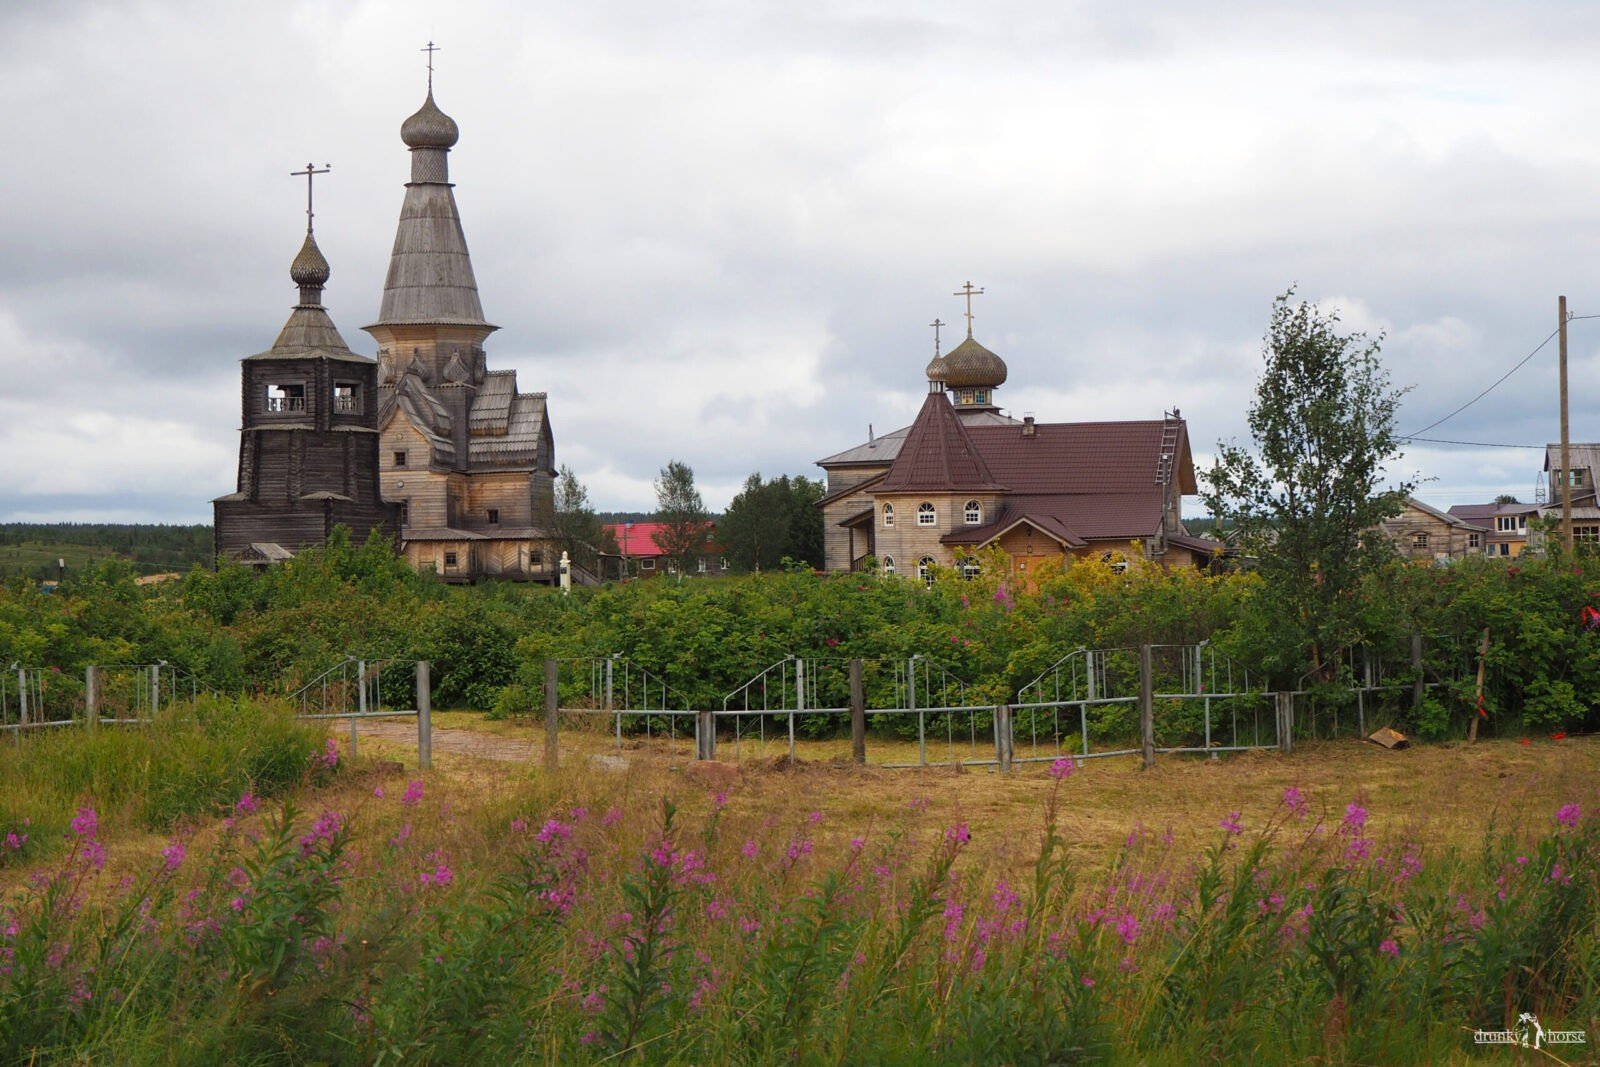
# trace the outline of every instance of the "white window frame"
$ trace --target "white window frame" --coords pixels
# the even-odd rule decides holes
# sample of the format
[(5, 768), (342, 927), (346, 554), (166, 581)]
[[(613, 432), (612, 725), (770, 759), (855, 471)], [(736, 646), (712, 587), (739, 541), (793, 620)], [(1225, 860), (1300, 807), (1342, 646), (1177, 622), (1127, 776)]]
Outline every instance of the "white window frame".
[(925, 556), (918, 559), (917, 570), (918, 578), (931, 585), (933, 580), (933, 568), (937, 565), (937, 561), (931, 556)]
[(1428, 531), (1415, 531), (1411, 537), (1411, 546), (1413, 550), (1424, 550), (1429, 548), (1430, 538)]
[(937, 510), (934, 504), (925, 501), (918, 505), (917, 514), (917, 524), (919, 526), (937, 526)]
[(640, 558), (639, 565), (641, 570), (648, 571), (654, 571), (656, 568), (656, 562), (654, 558)]
[(984, 510), (980, 501), (974, 499), (966, 502), (964, 509), (964, 518), (967, 525), (981, 525)]
[(894, 559), (892, 555), (886, 555), (882, 557), (881, 564), (884, 574), (892, 575), (896, 573), (896, 567)]
[(884, 528), (892, 528), (894, 525), (894, 507), (892, 503), (885, 503), (882, 507), (882, 520)]

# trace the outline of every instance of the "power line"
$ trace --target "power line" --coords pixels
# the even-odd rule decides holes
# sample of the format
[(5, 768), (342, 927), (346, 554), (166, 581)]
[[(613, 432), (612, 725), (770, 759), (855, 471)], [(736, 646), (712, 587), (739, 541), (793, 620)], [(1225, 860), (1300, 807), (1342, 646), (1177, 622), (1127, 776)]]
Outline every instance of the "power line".
[(1543, 445), (1511, 444), (1429, 438), (1410, 435), (1397, 439), (1407, 441), (1415, 441), (1462, 446), (1528, 449), (1544, 450), (1547, 446)]
[[(1445, 416), (1409, 435), (1404, 435), (1402, 439), (1412, 439), (1455, 417), (1482, 399), (1538, 354), (1560, 331), (1558, 327), (1526, 356), (1492, 384), (1466, 403)], [(1600, 316), (1582, 316), (1582, 318), (1592, 318)]]

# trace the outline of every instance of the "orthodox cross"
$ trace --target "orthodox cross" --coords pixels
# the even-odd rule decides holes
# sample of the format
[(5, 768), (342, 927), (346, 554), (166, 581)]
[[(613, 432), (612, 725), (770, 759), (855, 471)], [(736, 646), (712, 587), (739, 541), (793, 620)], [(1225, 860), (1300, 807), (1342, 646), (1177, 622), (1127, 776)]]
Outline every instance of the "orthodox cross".
[(940, 330), (944, 323), (937, 318), (930, 325), (935, 331), (935, 359), (940, 355)]
[(314, 164), (308, 163), (305, 170), (292, 172), (290, 176), (297, 177), (303, 175), (307, 178), (307, 202), (308, 234), (312, 233), (313, 223), (313, 179), (315, 175), (327, 173), (331, 170), (331, 164), (325, 164), (322, 169), (315, 168)]
[(973, 315), (971, 309), (971, 298), (976, 295), (983, 295), (984, 289), (974, 287), (971, 282), (967, 281), (964, 286), (963, 290), (952, 295), (960, 296), (964, 295), (966, 299), (966, 312), (968, 339), (973, 337)]
[(441, 49), (430, 40), (425, 48), (419, 50), (427, 52), (428, 86), (428, 90), (431, 96), (432, 85), (433, 65), (433, 53)]

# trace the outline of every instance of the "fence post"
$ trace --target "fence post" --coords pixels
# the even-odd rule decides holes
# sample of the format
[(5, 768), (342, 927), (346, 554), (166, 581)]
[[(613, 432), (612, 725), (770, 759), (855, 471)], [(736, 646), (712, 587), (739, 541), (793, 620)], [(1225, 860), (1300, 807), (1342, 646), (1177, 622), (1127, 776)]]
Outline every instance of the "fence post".
[(546, 771), (554, 772), (558, 765), (557, 734), (558, 697), (558, 660), (554, 658), (545, 658), (544, 694), (545, 742), (544, 761)]
[(918, 728), (919, 762), (920, 766), (927, 766), (925, 729), (925, 713), (918, 708), (916, 686), (916, 662), (919, 657), (913, 654), (908, 660), (908, 708), (917, 712)]
[(98, 711), (98, 668), (94, 665), (88, 665), (85, 670), (85, 711), (86, 725), (91, 729), (97, 728), (99, 716)]
[(696, 758), (700, 760), (715, 760), (715, 748), (716, 744), (714, 712), (708, 709), (696, 712), (695, 718), (696, 740)]
[(1012, 727), (1012, 708), (1006, 704), (996, 705), (994, 720), (995, 742), (999, 770), (1004, 773), (1008, 773), (1013, 769), (1014, 743)]
[[(368, 713), (366, 664), (364, 660), (357, 660), (358, 692), (357, 710), (359, 716), (364, 716)], [(352, 759), (356, 758), (358, 751), (358, 735), (359, 717), (352, 717), (350, 725), (350, 755)]]
[(1425, 691), (1423, 672), (1422, 635), (1414, 632), (1411, 636), (1410, 648), (1411, 666), (1414, 673), (1412, 700), (1412, 706), (1414, 710), (1420, 707), (1424, 699)]
[(431, 692), (430, 663), (424, 660), (416, 662), (416, 694), (418, 729), (418, 753), (420, 769), (431, 769), (432, 764), (431, 751)]
[(622, 747), (622, 714), (615, 709), (614, 698), (614, 668), (616, 653), (607, 656), (605, 660), (604, 677), (604, 709), (608, 714), (613, 714), (614, 726), (615, 747), (620, 754)]
[[(806, 708), (805, 693), (805, 660), (796, 656), (796, 711), (802, 711)], [(788, 728), (789, 754), (792, 764), (796, 758), (796, 713), (790, 713)]]
[(152, 719), (158, 715), (160, 708), (160, 664), (155, 664), (150, 667), (151, 707)]
[(849, 662), (849, 693), (852, 739), (852, 755), (855, 762), (862, 765), (866, 762), (866, 735), (865, 702), (863, 680), (863, 661), (859, 658), (852, 658)]
[(28, 725), (28, 693), (27, 672), (25, 668), (19, 667), (17, 671), (19, 699), (19, 725), (18, 736), (20, 739), (21, 727)]
[(1139, 700), (1141, 739), (1143, 751), (1143, 765), (1146, 770), (1155, 764), (1154, 709), (1153, 671), (1152, 662), (1152, 648), (1149, 644), (1140, 645), (1140, 683)]
[(1275, 696), (1275, 707), (1278, 735), (1278, 746), (1281, 752), (1286, 753), (1292, 751), (1293, 715), (1294, 692), (1277, 692)]

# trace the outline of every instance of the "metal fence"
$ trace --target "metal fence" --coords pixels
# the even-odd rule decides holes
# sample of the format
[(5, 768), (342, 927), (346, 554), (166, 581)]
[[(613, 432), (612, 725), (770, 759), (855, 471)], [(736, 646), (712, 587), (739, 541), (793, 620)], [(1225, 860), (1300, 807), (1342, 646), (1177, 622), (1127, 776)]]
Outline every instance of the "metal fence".
[(353, 758), (358, 753), (360, 722), (377, 719), (415, 718), (417, 722), (419, 765), (424, 768), (430, 767), (432, 750), (430, 665), (425, 661), (366, 660), (347, 658), (315, 677), (290, 694), (288, 700), (297, 707), (296, 717), (308, 720), (348, 720), (350, 753)]

